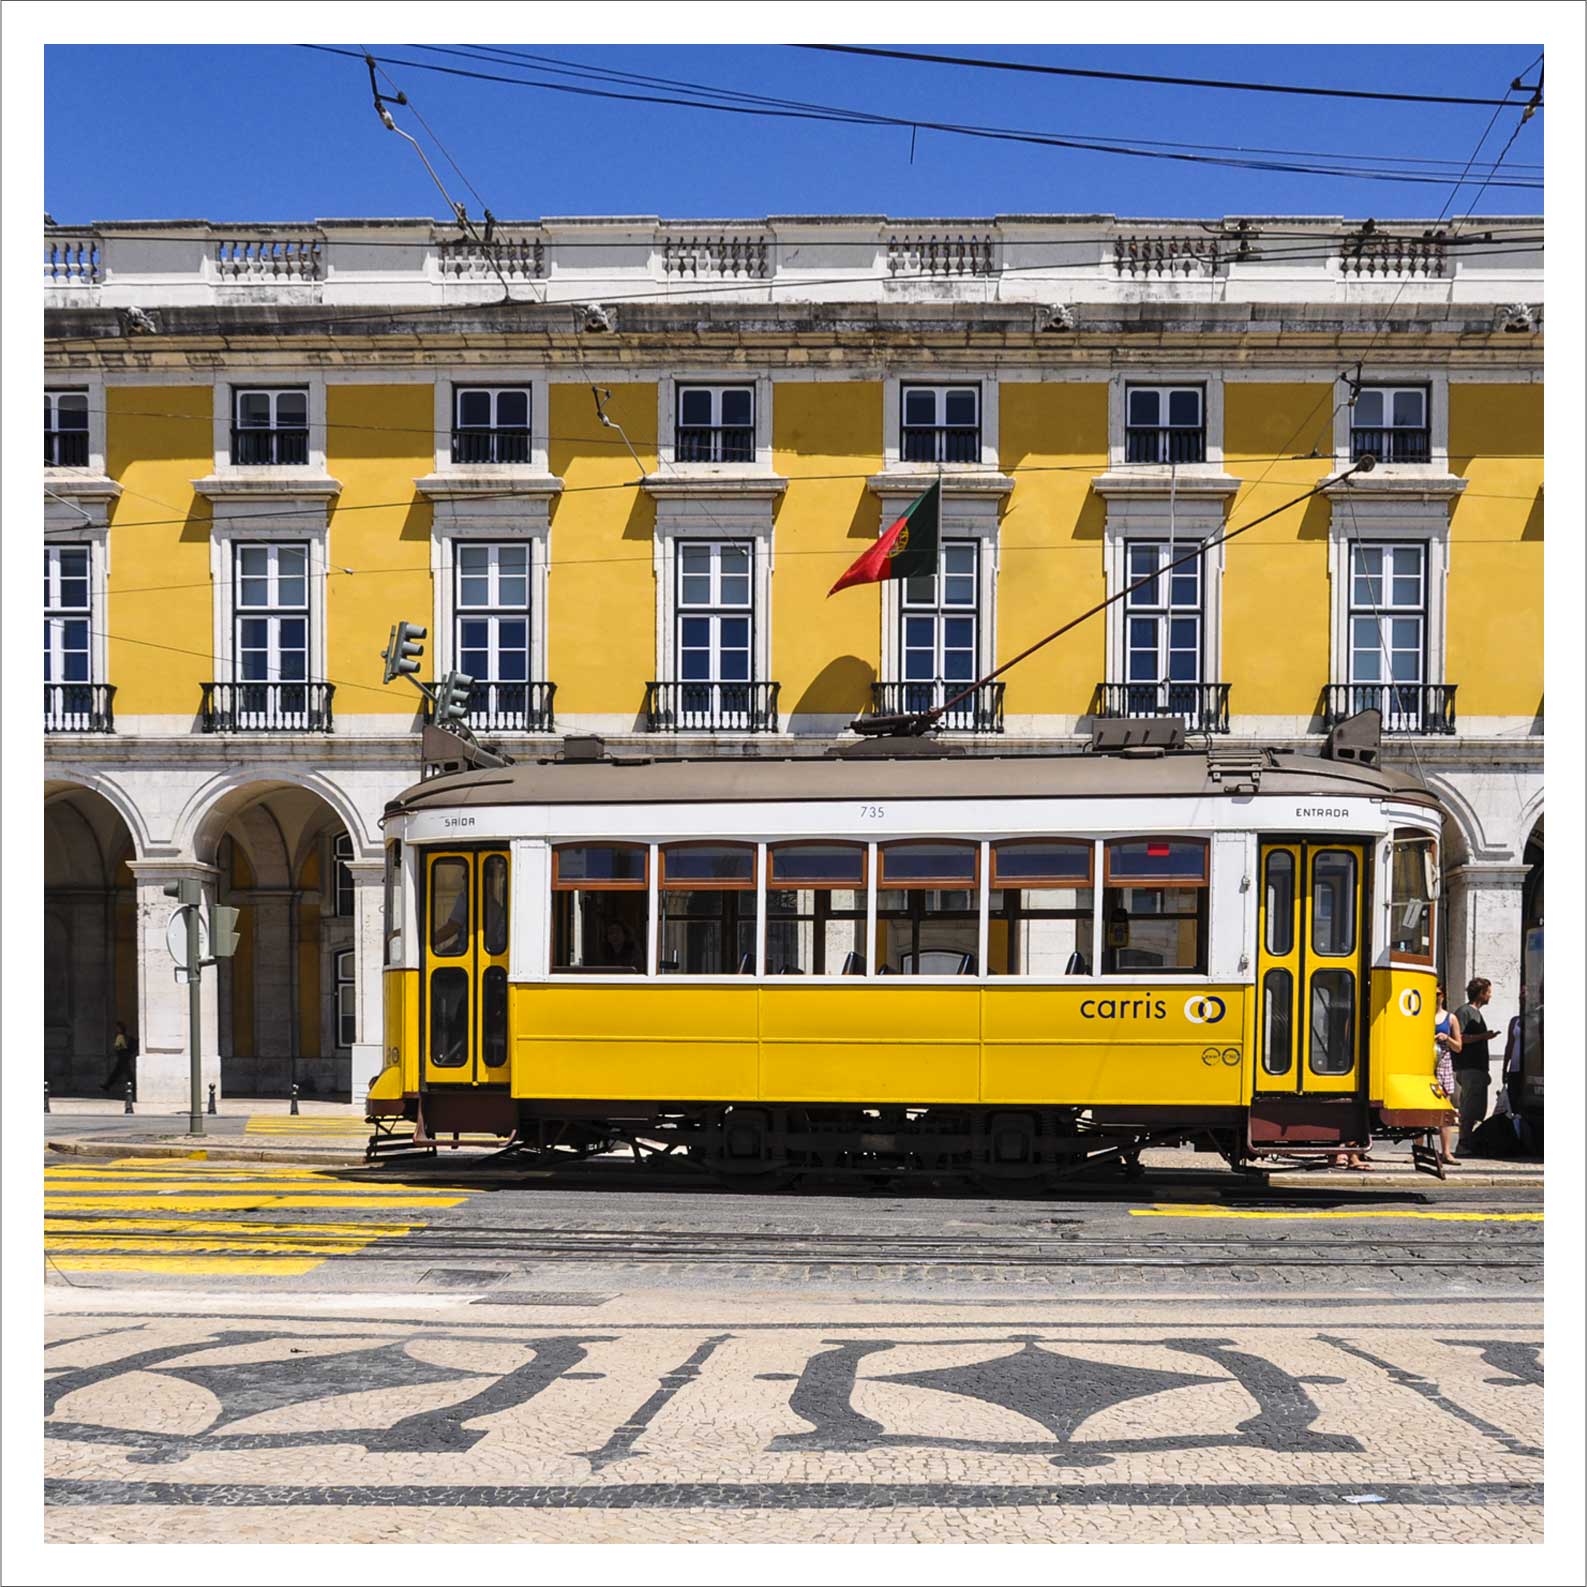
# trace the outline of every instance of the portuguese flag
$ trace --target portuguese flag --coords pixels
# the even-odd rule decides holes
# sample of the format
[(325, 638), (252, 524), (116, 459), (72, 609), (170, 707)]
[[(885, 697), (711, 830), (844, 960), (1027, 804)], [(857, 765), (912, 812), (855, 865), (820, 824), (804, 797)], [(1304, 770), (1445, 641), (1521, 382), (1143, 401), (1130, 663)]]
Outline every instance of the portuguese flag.
[(828, 595), (850, 586), (934, 574), (938, 566), (940, 503), (940, 485), (939, 481), (912, 501), (898, 517), (834, 584)]

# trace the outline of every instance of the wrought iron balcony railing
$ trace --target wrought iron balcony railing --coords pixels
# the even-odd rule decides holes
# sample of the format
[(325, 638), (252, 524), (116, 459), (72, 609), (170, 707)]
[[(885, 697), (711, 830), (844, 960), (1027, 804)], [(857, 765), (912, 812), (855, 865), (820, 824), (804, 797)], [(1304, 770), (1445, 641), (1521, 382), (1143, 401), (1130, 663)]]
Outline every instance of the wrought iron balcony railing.
[(86, 430), (45, 430), (44, 435), (44, 462), (46, 467), (86, 467), (89, 460), (89, 438)]
[[(551, 682), (531, 681), (500, 682), (475, 679), (470, 693), (467, 725), (477, 733), (549, 733), (555, 731), (553, 703), (557, 685)], [(431, 720), (432, 714), (426, 706), (426, 717)]]
[(675, 454), (677, 462), (753, 462), (755, 458), (754, 432), (752, 427), (706, 426), (678, 427), (676, 434)]
[(979, 463), (981, 452), (981, 431), (979, 426), (905, 426), (902, 430), (901, 457), (903, 461), (918, 462)]
[(1378, 710), (1382, 716), (1382, 730), (1385, 734), (1406, 735), (1453, 735), (1456, 730), (1455, 699), (1457, 685), (1445, 684), (1329, 684), (1325, 690), (1323, 724), (1326, 731), (1348, 717), (1366, 710)]
[[(876, 715), (914, 713), (935, 708), (958, 695), (966, 684), (937, 681), (881, 682), (871, 684), (871, 712)], [(942, 730), (1000, 735), (1004, 730), (1004, 682), (994, 681), (980, 685), (970, 694), (936, 720)]]
[(1351, 432), (1351, 461), (1359, 461), (1363, 455), (1371, 454), (1378, 463), (1426, 463), (1430, 461), (1430, 431), (1425, 428), (1353, 428)]
[(116, 687), (105, 684), (82, 683), (45, 683), (44, 691), (45, 733), (100, 733), (109, 734), (114, 732), (112, 704)]
[(1170, 716), (1182, 717), (1188, 731), (1202, 733), (1229, 733), (1229, 683), (1131, 682), (1104, 682), (1097, 685), (1092, 710), (1094, 716), (1107, 719)]
[(232, 427), (231, 436), (231, 460), (234, 466), (250, 465), (305, 466), (309, 463), (307, 428), (295, 428)]
[(644, 702), (645, 730), (651, 732), (707, 731), (759, 733), (779, 732), (778, 697), (780, 686), (777, 682), (649, 682)]
[(531, 431), (527, 428), (518, 427), (502, 428), (466, 427), (452, 429), (451, 456), (453, 464), (528, 464), (531, 460)]
[(324, 682), (212, 682), (202, 684), (201, 727), (204, 733), (326, 733), (332, 731), (332, 699), (335, 685)]
[(1206, 460), (1205, 427), (1184, 427), (1126, 426), (1126, 462), (1131, 463), (1166, 464), (1173, 463), (1200, 463)]

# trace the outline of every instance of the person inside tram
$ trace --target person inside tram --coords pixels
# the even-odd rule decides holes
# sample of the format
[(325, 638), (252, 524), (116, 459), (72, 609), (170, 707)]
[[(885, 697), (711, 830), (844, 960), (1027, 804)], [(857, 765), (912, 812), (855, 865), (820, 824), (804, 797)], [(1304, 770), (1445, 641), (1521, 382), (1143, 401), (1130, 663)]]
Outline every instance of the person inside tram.
[(625, 923), (616, 917), (607, 921), (602, 934), (602, 957), (606, 966), (638, 971), (642, 969), (637, 941)]

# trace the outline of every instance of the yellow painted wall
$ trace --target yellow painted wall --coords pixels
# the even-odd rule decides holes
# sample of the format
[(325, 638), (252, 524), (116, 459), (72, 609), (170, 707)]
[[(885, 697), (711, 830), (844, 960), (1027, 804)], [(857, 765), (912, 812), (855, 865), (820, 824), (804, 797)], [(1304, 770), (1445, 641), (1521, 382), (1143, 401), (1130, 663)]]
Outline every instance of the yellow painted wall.
[[(559, 713), (633, 713), (636, 721), (643, 707), (645, 682), (655, 675), (655, 584), (652, 559), (655, 515), (653, 499), (635, 485), (635, 462), (614, 433), (599, 426), (588, 385), (553, 384), (550, 388), (549, 468), (564, 481), (565, 492), (554, 508), (547, 617), (548, 671), (557, 688), (555, 707)], [(634, 442), (647, 473), (656, 470), (657, 388), (654, 383), (615, 384), (606, 410)]]
[[(1320, 495), (1280, 513), (1227, 545), (1224, 554), (1221, 679), (1231, 684), (1230, 708), (1232, 715), (1310, 716), (1317, 710), (1330, 667), (1329, 502)], [(1331, 383), (1228, 382), (1224, 386), (1225, 471), (1246, 480), (1228, 510), (1228, 527), (1236, 528), (1303, 494), (1330, 472), (1333, 428)], [(1320, 456), (1315, 461), (1303, 458), (1315, 443)]]
[(875, 539), (880, 529), (880, 501), (867, 487), (866, 476), (882, 468), (882, 386), (874, 382), (799, 382), (777, 387), (773, 412), (773, 468), (790, 482), (775, 519), (775, 568), (772, 581), (771, 677), (780, 683), (780, 711), (784, 718), (794, 713), (854, 714), (867, 708), (880, 665), (880, 586), (860, 586), (827, 598), (833, 582)]
[(1450, 388), (1450, 470), (1470, 481), (1451, 514), (1445, 680), (1456, 685), (1458, 717), (1497, 715), (1529, 716), (1541, 708), (1543, 692), (1543, 460), (1543, 391), (1541, 385), (1452, 384)]
[(208, 386), (110, 388), (106, 391), (107, 472), (123, 485), (123, 494), (110, 509), (111, 559), (106, 620), (109, 679), (116, 687), (115, 714), (198, 715), (202, 683), (213, 678), (209, 503), (193, 491), (191, 481), (213, 472), (213, 395)]
[[(1091, 474), (1107, 468), (1107, 385), (1088, 383), (1003, 383), (1000, 388), (1000, 465), (1006, 470), (1032, 470), (1014, 475), (1017, 484), (1005, 507), (1001, 528), (997, 623), (998, 662), (1005, 661), (1106, 596), (1103, 539), (1106, 505), (1090, 488)], [(1094, 686), (1103, 679), (1106, 655), (1104, 616), (1060, 639), (1010, 672), (1005, 689), (1005, 714), (1078, 714), (1089, 710)]]
[[(422, 384), (329, 386), (327, 392), (327, 471), (343, 485), (329, 524), (328, 560), (332, 568), (353, 567), (352, 576), (333, 571), (326, 579), (327, 675), (335, 684), (334, 709), (337, 715), (387, 714), (411, 720), (420, 698), (405, 681), (382, 687), (380, 654), (394, 622), (404, 619), (429, 627), (433, 606), (430, 566), (431, 505), (414, 487), (414, 478), (434, 472), (434, 393), (432, 385)], [(427, 663), (434, 656), (433, 635), (426, 647)]]

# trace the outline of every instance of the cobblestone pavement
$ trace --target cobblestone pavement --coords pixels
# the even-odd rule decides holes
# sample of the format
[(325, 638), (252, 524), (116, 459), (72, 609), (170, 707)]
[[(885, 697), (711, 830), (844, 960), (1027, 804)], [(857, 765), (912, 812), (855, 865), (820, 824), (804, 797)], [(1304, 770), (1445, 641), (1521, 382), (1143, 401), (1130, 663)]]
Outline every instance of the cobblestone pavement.
[(53, 1158), (47, 1165), (46, 1540), (226, 1542), (1539, 1541), (1542, 1537), (1540, 1207), (1527, 1197), (1471, 1192), (1284, 1195), (1109, 1187), (1026, 1201), (940, 1193), (762, 1196), (583, 1188), (426, 1174)]

